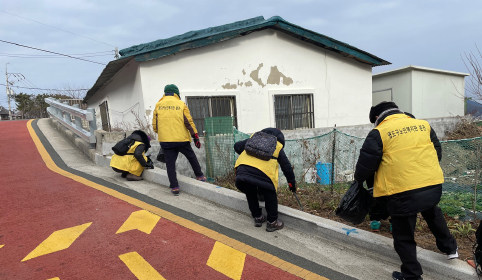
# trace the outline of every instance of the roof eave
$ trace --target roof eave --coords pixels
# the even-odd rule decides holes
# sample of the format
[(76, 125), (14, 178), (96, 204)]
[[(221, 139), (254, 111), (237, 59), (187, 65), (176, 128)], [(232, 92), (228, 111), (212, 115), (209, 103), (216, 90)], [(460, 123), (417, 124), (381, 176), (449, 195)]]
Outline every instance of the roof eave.
[(369, 64), (373, 67), (392, 64), (391, 63), (359, 49), (321, 34), (311, 31), (290, 23), (279, 17), (275, 17), (259, 24), (235, 30), (231, 30), (226, 32), (208, 36), (187, 42), (154, 50), (145, 50), (138, 52), (127, 52), (129, 56), (135, 56), (136, 60), (140, 62), (156, 59), (183, 51), (202, 47), (243, 36), (253, 32), (261, 31), (268, 28), (272, 28), (286, 33), (301, 40), (309, 42), (323, 48), (339, 53), (363, 63)]
[(406, 71), (417, 70), (436, 73), (452, 75), (465, 77), (466, 76), (470, 76), (470, 74), (468, 73), (459, 72), (444, 70), (438, 69), (419, 66), (413, 65), (410, 65), (406, 66), (387, 71), (381, 72), (382, 73), (373, 74), (372, 77), (380, 77), (382, 76), (394, 74)]
[(87, 101), (107, 84), (123, 67), (133, 59), (133, 57), (127, 57), (114, 60), (108, 63), (98, 78), (96, 82), (92, 88), (88, 91), (84, 99), (83, 98), (83, 103), (87, 103)]

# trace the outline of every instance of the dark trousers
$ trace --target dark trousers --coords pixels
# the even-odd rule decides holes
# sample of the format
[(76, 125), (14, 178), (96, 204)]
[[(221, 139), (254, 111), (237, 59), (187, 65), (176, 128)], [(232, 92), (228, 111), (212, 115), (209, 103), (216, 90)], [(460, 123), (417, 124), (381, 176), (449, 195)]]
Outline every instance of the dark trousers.
[(122, 177), (126, 178), (125, 177), (130, 173), (127, 171), (119, 170), (119, 169), (112, 167), (113, 170), (118, 173), (121, 173)]
[[(416, 243), (414, 239), (414, 232), (417, 219), (417, 215), (410, 215), (412, 216), (395, 217), (391, 216), (392, 227), (393, 231), (394, 247), (402, 262), (401, 269), (401, 273), (405, 279), (416, 279), (423, 274), (420, 263), (417, 261), (416, 248)], [(436, 245), (441, 252), (448, 254), (455, 252), (457, 246), (456, 241), (449, 230), (441, 210), (437, 205), (420, 213), (422, 214), (436, 240)]]
[(238, 180), (236, 180), (236, 187), (242, 192), (246, 195), (247, 200), (249, 208), (254, 219), (262, 215), (262, 210), (259, 206), (258, 198), (257, 194), (259, 192), (264, 195), (265, 202), (265, 206), (267, 213), (267, 218), (268, 222), (273, 222), (277, 220), (278, 216), (278, 204), (277, 195), (275, 190), (270, 190), (262, 188), (259, 188), (255, 185)]
[(196, 176), (198, 177), (203, 175), (200, 165), (194, 152), (189, 142), (185, 145), (164, 149), (164, 153), (166, 164), (166, 166), (171, 188), (179, 187), (178, 180), (177, 180), (175, 164), (179, 153), (183, 154), (188, 160)]
[(379, 221), (388, 219), (390, 215), (388, 210), (387, 203), (388, 202), (386, 197), (379, 197), (375, 198), (375, 204), (372, 208), (369, 213), (369, 217), (370, 221)]

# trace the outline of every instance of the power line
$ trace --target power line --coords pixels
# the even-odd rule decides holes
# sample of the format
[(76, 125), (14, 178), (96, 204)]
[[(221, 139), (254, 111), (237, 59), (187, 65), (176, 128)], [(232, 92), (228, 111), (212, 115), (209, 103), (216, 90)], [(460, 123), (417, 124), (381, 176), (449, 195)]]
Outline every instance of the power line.
[[(31, 58), (63, 58), (65, 57), (60, 57), (57, 55), (48, 55), (28, 54), (8, 53), (0, 53), (0, 56), (10, 57)], [(109, 51), (109, 52), (98, 53), (86, 54), (69, 54), (67, 55), (78, 57), (94, 57), (105, 56), (109, 56), (113, 55), (113, 51)]]
[[(13, 87), (26, 89), (30, 89), (35, 90), (33, 89), (39, 90), (56, 91), (79, 91), (90, 90), (88, 89), (48, 89), (36, 88), (22, 87), (18, 86), (14, 86), (10, 85), (9, 87)], [(0, 84), (2, 86), (6, 86), (8, 85), (2, 84)]]
[(0, 10), (1, 11), (8, 14), (18, 17), (35, 22), (43, 25), (48, 26), (52, 28), (54, 28), (65, 32), (78, 36), (91, 40), (107, 45), (114, 47), (116, 46), (114, 46), (109, 44), (101, 41), (84, 36), (78, 34), (62, 29), (58, 28), (54, 26), (49, 25), (38, 21), (27, 18), (14, 14), (7, 12), (3, 10)]
[(76, 57), (75, 57), (68, 55), (63, 54), (50, 51), (37, 48), (27, 46), (16, 43), (6, 41), (2, 40), (0, 40), (0, 42), (8, 43), (11, 44), (23, 47), (32, 49), (49, 53), (51, 53), (76, 59), (85, 61), (102, 65), (106, 65), (106, 64), (93, 61)]
[[(40, 55), (36, 56), (26, 56), (10, 55), (6, 55), (0, 54), (1, 57), (5, 57), (20, 58), (43, 58), (64, 59), (67, 57), (61, 57), (52, 55), (52, 56), (45, 55), (45, 56)], [(111, 56), (111, 54), (105, 54), (103, 55), (96, 55), (80, 56), (75, 57), (77, 58), (94, 57), (107, 56)]]
[[(96, 52), (88, 53), (72, 54), (67, 54), (70, 55), (84, 55), (101, 54), (111, 53), (114, 51), (104, 51), (100, 52)], [(0, 54), (15, 55), (35, 55), (33, 54), (20, 54), (4, 53), (0, 53)]]

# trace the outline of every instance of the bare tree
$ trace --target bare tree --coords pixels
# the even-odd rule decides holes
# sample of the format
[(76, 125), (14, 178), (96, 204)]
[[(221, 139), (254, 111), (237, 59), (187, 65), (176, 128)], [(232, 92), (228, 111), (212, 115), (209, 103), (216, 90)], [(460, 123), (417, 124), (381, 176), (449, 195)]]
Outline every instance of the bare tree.
[(467, 92), (471, 94), (474, 98), (478, 100), (482, 100), (482, 66), (478, 59), (482, 59), (482, 54), (476, 44), (477, 53), (472, 51), (468, 53), (464, 53), (465, 57), (461, 57), (466, 67), (470, 74), (470, 76), (466, 78), (466, 88)]
[(52, 95), (61, 95), (70, 97), (72, 99), (84, 99), (88, 90), (86, 87), (82, 86), (78, 86), (74, 84), (64, 84), (57, 90), (51, 90), (49, 93)]

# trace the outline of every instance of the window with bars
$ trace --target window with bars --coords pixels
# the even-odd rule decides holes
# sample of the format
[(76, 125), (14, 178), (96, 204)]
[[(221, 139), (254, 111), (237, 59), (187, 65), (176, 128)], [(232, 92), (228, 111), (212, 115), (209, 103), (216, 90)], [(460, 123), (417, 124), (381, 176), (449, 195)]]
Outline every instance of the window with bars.
[(200, 136), (203, 136), (204, 126), (204, 119), (210, 117), (218, 117), (225, 116), (234, 117), (234, 124), (237, 128), (237, 122), (236, 101), (234, 96), (219, 96), (213, 97), (203, 96), (199, 97), (186, 97), (187, 105), (190, 111), (192, 117), (197, 129)]
[(275, 116), (276, 128), (283, 130), (291, 130), (309, 128), (314, 128), (314, 119), (313, 96), (312, 94), (298, 94), (296, 95), (275, 95), (274, 98)]

